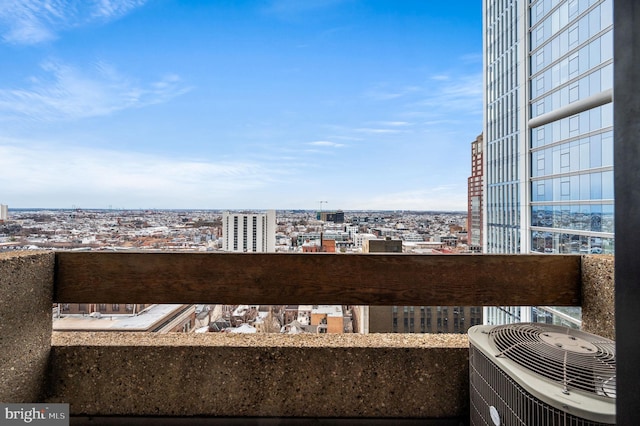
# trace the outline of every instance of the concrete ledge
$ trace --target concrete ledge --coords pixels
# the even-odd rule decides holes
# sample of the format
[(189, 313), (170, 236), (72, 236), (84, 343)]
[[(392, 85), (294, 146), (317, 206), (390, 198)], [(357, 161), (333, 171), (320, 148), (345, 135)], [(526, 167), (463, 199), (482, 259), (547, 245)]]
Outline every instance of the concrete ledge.
[(49, 354), (52, 323), (52, 303), (54, 268), (54, 254), (42, 252), (10, 252), (0, 254), (0, 401), (8, 403), (34, 402), (41, 401)]
[(80, 416), (182, 416), (281, 417), (435, 418), (468, 416), (468, 343), (466, 335), (308, 335), (286, 336), (277, 335), (179, 334), (160, 335), (131, 333), (61, 333), (53, 333), (48, 402), (70, 402), (71, 415)]
[(615, 341), (615, 296), (614, 273), (614, 257), (606, 255), (590, 255), (588, 256), (583, 256), (581, 268), (582, 280), (582, 326), (583, 330)]

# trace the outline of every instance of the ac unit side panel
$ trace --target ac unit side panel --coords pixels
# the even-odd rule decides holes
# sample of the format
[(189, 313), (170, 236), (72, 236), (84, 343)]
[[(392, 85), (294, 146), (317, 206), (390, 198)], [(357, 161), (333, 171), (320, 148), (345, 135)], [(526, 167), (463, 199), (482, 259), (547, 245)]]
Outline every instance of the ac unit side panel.
[[(563, 393), (563, 386), (531, 372), (514, 362), (504, 357), (497, 357), (498, 352), (490, 340), (488, 332), (496, 326), (476, 326), (469, 329), (470, 353), (471, 418), (485, 418), (487, 423), (480, 422), (471, 424), (480, 424), (494, 425), (488, 415), (488, 407), (494, 406), (500, 413), (509, 413), (510, 422), (501, 422), (501, 425), (573, 424), (596, 425), (615, 424), (615, 399), (593, 395), (574, 390), (568, 394)], [(572, 418), (579, 423), (566, 423), (563, 418)]]

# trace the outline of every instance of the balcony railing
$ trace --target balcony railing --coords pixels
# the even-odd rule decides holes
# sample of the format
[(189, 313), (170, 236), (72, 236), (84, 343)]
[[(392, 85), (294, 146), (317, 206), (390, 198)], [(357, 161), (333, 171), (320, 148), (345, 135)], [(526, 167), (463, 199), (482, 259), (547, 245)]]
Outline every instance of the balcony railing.
[(79, 333), (51, 331), (51, 304), (84, 302), (274, 304), (432, 305), (518, 305), (583, 306), (583, 328), (613, 338), (613, 258), (608, 256), (474, 255), (389, 255), (150, 253), (57, 252), (0, 254), (0, 342), (6, 348), (0, 356), (0, 400), (11, 402), (67, 402), (75, 419), (168, 417), (246, 418), (453, 419), (454, 424), (468, 416), (468, 344), (465, 335), (376, 334), (364, 335), (233, 335), (223, 334)]

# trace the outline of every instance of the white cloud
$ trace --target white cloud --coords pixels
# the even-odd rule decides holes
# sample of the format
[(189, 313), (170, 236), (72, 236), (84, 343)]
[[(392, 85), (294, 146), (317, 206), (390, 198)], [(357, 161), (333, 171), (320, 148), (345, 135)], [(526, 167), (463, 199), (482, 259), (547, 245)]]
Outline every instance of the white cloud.
[(358, 128), (354, 129), (354, 130), (361, 133), (374, 134), (394, 134), (402, 132), (400, 131), (402, 130), (383, 128)]
[(407, 126), (411, 125), (411, 123), (404, 121), (380, 121), (382, 122), (377, 122), (378, 125), (382, 126), (401, 127)]
[[(373, 100), (403, 102), (405, 110), (395, 107), (398, 117), (440, 116), (445, 113), (449, 115), (454, 114), (481, 114), (483, 90), (481, 73), (455, 75), (451, 73), (440, 73), (429, 76), (421, 86), (415, 85), (394, 88), (386, 83), (380, 83), (374, 88), (366, 92), (365, 96)], [(393, 122), (385, 122), (382, 126), (390, 126)], [(404, 123), (400, 121), (396, 123)]]
[(89, 24), (95, 21), (108, 21), (116, 19), (143, 5), (147, 0), (23, 0), (15, 1), (5, 0), (0, 3), (0, 33), (3, 40), (8, 43), (21, 44), (35, 44), (55, 39), (60, 31)]
[(65, 206), (73, 203), (91, 207), (113, 204), (139, 207), (138, 202), (146, 208), (150, 203), (157, 207), (196, 206), (207, 206), (206, 201), (259, 190), (278, 179), (284, 172), (276, 170), (269, 170), (257, 163), (246, 161), (214, 161), (183, 159), (164, 156), (89, 148), (79, 148), (56, 143), (40, 143), (26, 140), (10, 141), (0, 139), (0, 186), (3, 190), (3, 197), (14, 200), (29, 200), (16, 203), (27, 206)]
[(131, 10), (143, 5), (148, 0), (98, 0), (93, 2), (95, 4), (92, 16), (103, 19), (113, 19), (118, 18), (126, 14)]
[(475, 52), (477, 53), (472, 53), (463, 55), (459, 58), (462, 62), (471, 64), (473, 63), (477, 63), (481, 64), (483, 60), (483, 58), (482, 53)]
[(113, 67), (105, 63), (97, 63), (91, 70), (85, 71), (57, 62), (50, 61), (42, 64), (43, 76), (31, 77), (31, 87), (24, 89), (0, 89), (0, 111), (6, 116), (18, 116), (47, 121), (63, 119), (71, 119), (107, 115), (120, 110), (145, 106), (164, 102), (187, 92), (191, 89), (183, 85), (178, 76), (172, 74), (147, 85), (142, 85), (122, 75)]
[(482, 110), (483, 89), (482, 82), (482, 73), (466, 75), (444, 80), (437, 80), (439, 84), (431, 91), (429, 96), (421, 101), (419, 105), (431, 107), (434, 111), (451, 113), (452, 112), (481, 114)]
[(467, 195), (466, 188), (463, 188), (459, 185), (442, 185), (431, 188), (379, 194), (371, 198), (349, 200), (354, 203), (353, 209), (374, 209), (387, 210), (391, 209), (406, 210), (426, 210), (449, 211), (466, 211), (467, 207)]
[(405, 97), (420, 91), (420, 87), (416, 86), (407, 86), (400, 88), (395, 89), (386, 87), (386, 84), (383, 84), (376, 87), (365, 92), (364, 96), (370, 99), (380, 101), (384, 101), (396, 99)]
[(315, 141), (313, 142), (309, 142), (308, 145), (324, 147), (331, 147), (336, 148), (343, 147), (346, 145), (328, 141)]

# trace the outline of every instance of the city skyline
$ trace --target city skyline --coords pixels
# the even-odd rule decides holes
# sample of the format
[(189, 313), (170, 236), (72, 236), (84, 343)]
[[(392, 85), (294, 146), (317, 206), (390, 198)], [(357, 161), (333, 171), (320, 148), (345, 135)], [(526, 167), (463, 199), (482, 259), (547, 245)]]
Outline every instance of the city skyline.
[(482, 130), (482, 71), (481, 2), (475, 0), (453, 3), (430, 2), (288, 1), (213, 3), (132, 0), (95, 3), (60, 1), (46, 6), (28, 2), (0, 7), (0, 52), (13, 65), (0, 70), (0, 170), (0, 201), (12, 208), (48, 207), (53, 208), (124, 208), (398, 210), (466, 211), (467, 201), (466, 181), (470, 173), (470, 144)]

